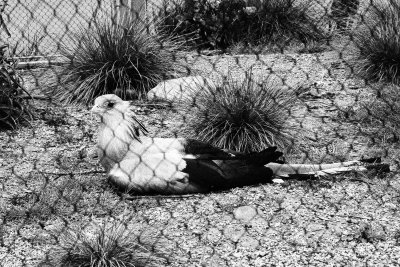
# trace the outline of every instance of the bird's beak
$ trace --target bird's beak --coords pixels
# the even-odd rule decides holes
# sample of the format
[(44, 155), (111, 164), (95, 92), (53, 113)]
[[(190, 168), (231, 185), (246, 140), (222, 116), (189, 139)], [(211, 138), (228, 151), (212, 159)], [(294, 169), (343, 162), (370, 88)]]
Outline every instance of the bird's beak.
[(99, 107), (95, 105), (95, 107), (94, 105), (91, 109), (91, 112), (95, 114), (101, 114), (102, 113), (102, 109)]

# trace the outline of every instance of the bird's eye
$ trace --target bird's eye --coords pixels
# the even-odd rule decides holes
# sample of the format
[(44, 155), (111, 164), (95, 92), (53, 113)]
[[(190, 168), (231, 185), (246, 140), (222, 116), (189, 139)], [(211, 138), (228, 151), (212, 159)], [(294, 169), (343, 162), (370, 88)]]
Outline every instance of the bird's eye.
[(115, 103), (113, 102), (108, 102), (107, 107), (109, 108), (113, 108)]

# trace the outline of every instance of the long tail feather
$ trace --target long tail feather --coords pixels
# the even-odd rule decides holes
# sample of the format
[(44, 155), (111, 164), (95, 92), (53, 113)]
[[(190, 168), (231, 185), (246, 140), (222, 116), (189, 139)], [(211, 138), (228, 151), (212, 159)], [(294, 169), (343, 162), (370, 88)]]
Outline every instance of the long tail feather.
[(342, 173), (349, 172), (361, 172), (369, 170), (372, 166), (376, 169), (385, 172), (390, 172), (389, 164), (381, 164), (380, 160), (359, 160), (328, 164), (280, 164), (271, 162), (265, 165), (273, 171), (274, 175), (279, 177), (286, 178), (295, 175), (308, 175), (323, 176)]

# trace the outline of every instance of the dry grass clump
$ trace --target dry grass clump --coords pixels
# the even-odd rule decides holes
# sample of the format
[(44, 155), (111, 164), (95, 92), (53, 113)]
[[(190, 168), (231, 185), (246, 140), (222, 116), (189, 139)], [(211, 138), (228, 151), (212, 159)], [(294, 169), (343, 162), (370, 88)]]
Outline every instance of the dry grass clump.
[(396, 84), (400, 84), (400, 0), (389, 0), (386, 4), (382, 4), (372, 7), (367, 14), (363, 17), (364, 24), (359, 27), (353, 34), (354, 40), (360, 52), (357, 68), (359, 73), (368, 80), (391, 82)]
[(274, 86), (268, 82), (258, 83), (252, 78), (251, 72), (247, 72), (244, 80), (239, 82), (234, 80), (231, 76), (227, 78), (223, 85), (215, 87), (211, 86), (198, 94), (189, 107), (194, 119), (189, 122), (190, 127), (195, 131), (195, 138), (208, 142), (218, 147), (244, 152), (255, 151), (259, 151), (271, 146), (277, 146), (281, 149), (284, 149), (291, 144), (291, 138), (288, 132), (289, 128), (287, 121), (290, 116), (290, 110), (297, 99), (294, 93), (291, 93), (279, 87)]
[(50, 257), (54, 260), (57, 266), (74, 267), (72, 266), (93, 267), (130, 267), (153, 266), (162, 266), (163, 259), (155, 256), (149, 251), (138, 243), (134, 234), (129, 231), (125, 223), (118, 221), (112, 222), (104, 222), (100, 225), (96, 225), (96, 229), (92, 234), (86, 229), (77, 230), (79, 231), (68, 230), (59, 238), (60, 244), (59, 248), (51, 253)]
[(19, 77), (16, 72), (12, 64), (11, 64), (4, 58), (4, 54), (1, 54), (0, 59), (0, 129), (13, 129), (17, 127), (20, 123), (29, 121), (31, 114), (29, 102), (25, 98), (21, 97), (24, 90), (21, 85), (19, 81)]
[(134, 99), (143, 98), (149, 90), (161, 81), (172, 76), (183, 69), (176, 57), (182, 48), (182, 43), (178, 39), (165, 34), (152, 32), (148, 25), (136, 16), (131, 15), (122, 20), (117, 21), (111, 17), (98, 21), (89, 29), (83, 29), (73, 37), (76, 45), (72, 49), (66, 48), (62, 49), (63, 55), (70, 60), (70, 64), (65, 66), (59, 79), (47, 93), (53, 97), (67, 103), (78, 102), (86, 104), (91, 103), (97, 96), (109, 93), (115, 93), (125, 99)]

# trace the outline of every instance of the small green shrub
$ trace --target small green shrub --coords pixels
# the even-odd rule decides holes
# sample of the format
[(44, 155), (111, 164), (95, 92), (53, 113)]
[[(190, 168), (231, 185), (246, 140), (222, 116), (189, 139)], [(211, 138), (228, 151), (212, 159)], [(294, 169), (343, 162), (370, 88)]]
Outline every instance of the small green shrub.
[(286, 40), (297, 40), (306, 44), (312, 41), (319, 41), (328, 37), (327, 33), (317, 26), (319, 22), (310, 17), (307, 12), (310, 7), (310, 3), (304, 2), (295, 3), (295, 0), (274, 0), (272, 1), (261, 1), (261, 6), (257, 15), (258, 23), (252, 27), (252, 32), (256, 32), (259, 37), (258, 38), (262, 40), (269, 40), (275, 42), (283, 42)]
[(290, 109), (296, 101), (296, 97), (294, 93), (285, 92), (282, 88), (273, 86), (268, 82), (258, 83), (252, 79), (252, 75), (248, 72), (245, 79), (241, 82), (235, 81), (232, 77), (228, 77), (226, 81), (222, 86), (210, 87), (201, 92), (194, 98), (192, 103), (189, 108), (193, 114), (193, 120), (189, 120), (189, 127), (194, 130), (195, 138), (208, 142), (218, 147), (244, 152), (259, 151), (271, 146), (277, 146), (282, 149), (287, 148), (291, 143), (287, 121), (289, 117)]
[(203, 48), (226, 49), (230, 46), (239, 42), (245, 42), (251, 45), (256, 45), (274, 42), (279, 42), (285, 44), (289, 41), (294, 40), (306, 43), (327, 38), (327, 34), (318, 26), (318, 22), (309, 16), (307, 12), (309, 8), (308, 3), (294, 3), (294, 0), (255, 0), (251, 1), (239, 0), (224, 0), (220, 1), (196, 0), (185, 0), (180, 3), (176, 2), (173, 5), (169, 4), (164, 4), (162, 14), (165, 18), (164, 23), (168, 32), (178, 35), (190, 35), (195, 42), (198, 48)]
[(2, 50), (0, 53), (0, 129), (13, 129), (17, 127), (21, 122), (27, 122), (31, 118), (31, 114), (29, 102), (21, 96), (24, 90), (21, 85), (19, 81), (20, 79), (14, 68), (13, 64), (7, 61)]
[(160, 12), (158, 16), (162, 18), (160, 26), (162, 32), (165, 32), (170, 35), (183, 37), (186, 41), (187, 45), (198, 49), (209, 48), (217, 48), (219, 45), (219, 36), (220, 26), (218, 23), (218, 10), (215, 2), (207, 0), (179, 0), (169, 1), (163, 0)]
[(63, 48), (63, 55), (69, 59), (71, 63), (65, 66), (60, 78), (47, 93), (63, 102), (69, 103), (74, 102), (91, 103), (93, 99), (100, 95), (108, 93), (115, 93), (125, 99), (132, 99), (143, 98), (149, 90), (161, 81), (172, 76), (183, 69), (176, 57), (183, 44), (176, 39), (165, 34), (153, 33), (147, 24), (135, 16), (129, 16), (122, 21), (117, 22), (110, 18), (94, 23), (93, 29), (83, 30), (74, 36), (76, 46), (72, 49)]
[(153, 266), (161, 266), (161, 258), (153, 256), (152, 253), (137, 243), (134, 234), (129, 231), (124, 223), (116, 221), (116, 222), (98, 224), (95, 233), (89, 234), (86, 228), (79, 231), (74, 231), (70, 230), (64, 233), (60, 239), (60, 247), (52, 252), (51, 259), (59, 266), (71, 267), (76, 266), (117, 267), (121, 266), (130, 267)]
[(353, 35), (355, 43), (359, 49), (359, 58), (357, 61), (356, 69), (360, 75), (369, 80), (391, 82), (396, 84), (400, 84), (400, 2), (397, 0), (389, 0), (388, 4), (382, 4), (370, 9), (369, 13), (366, 14), (363, 20), (364, 24), (357, 28)]

